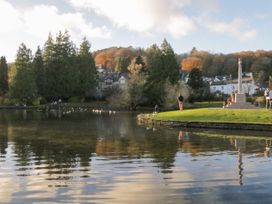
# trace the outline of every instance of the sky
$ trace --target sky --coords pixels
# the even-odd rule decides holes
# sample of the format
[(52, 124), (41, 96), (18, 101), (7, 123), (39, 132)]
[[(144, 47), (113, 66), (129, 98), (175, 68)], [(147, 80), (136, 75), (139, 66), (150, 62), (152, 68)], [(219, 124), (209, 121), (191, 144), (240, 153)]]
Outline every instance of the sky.
[(60, 31), (68, 30), (73, 41), (78, 45), (85, 36), (92, 44), (92, 51), (114, 46), (121, 47), (126, 47), (130, 46), (137, 47), (146, 48), (154, 44), (160, 45), (165, 37), (178, 54), (189, 52), (194, 46), (199, 50), (205, 50), (215, 53), (228, 53), (246, 50), (256, 50), (260, 49), (271, 50), (272, 22), (272, 0), (23, 0), (0, 0), (0, 56), (6, 56), (8, 62), (14, 61), (19, 46), (23, 41), (34, 53), (38, 45), (43, 46), (50, 32), (54, 35)]

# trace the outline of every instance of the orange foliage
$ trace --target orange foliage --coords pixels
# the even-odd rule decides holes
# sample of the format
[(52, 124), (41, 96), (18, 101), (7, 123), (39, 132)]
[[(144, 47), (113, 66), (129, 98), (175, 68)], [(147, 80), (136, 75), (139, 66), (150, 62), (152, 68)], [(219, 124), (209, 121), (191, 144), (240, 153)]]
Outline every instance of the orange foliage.
[(194, 68), (202, 69), (202, 60), (200, 58), (196, 57), (189, 57), (187, 58), (182, 60), (181, 65), (181, 69), (184, 71), (190, 71)]
[(106, 66), (107, 57), (106, 53), (102, 52), (98, 54), (95, 56), (95, 61), (96, 65), (99, 65)]
[(95, 61), (96, 65), (101, 65), (104, 67), (110, 68), (114, 68), (116, 64), (117, 59), (120, 57), (130, 57), (131, 59), (135, 57), (136, 55), (136, 53), (134, 49), (132, 48), (117, 48), (113, 47), (115, 48), (110, 48), (105, 50), (99, 51), (95, 56)]

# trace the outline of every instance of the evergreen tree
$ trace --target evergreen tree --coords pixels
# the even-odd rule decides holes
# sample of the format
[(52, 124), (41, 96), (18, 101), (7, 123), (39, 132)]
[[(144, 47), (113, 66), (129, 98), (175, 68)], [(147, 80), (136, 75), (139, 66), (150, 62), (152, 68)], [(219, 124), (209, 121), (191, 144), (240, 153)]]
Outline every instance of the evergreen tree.
[(154, 54), (152, 58), (151, 63), (149, 69), (149, 75), (147, 80), (147, 84), (144, 91), (148, 100), (150, 103), (150, 105), (154, 105), (157, 104), (161, 105), (163, 104), (164, 92), (164, 84), (166, 79), (164, 79), (163, 74), (164, 67), (162, 57), (162, 53), (160, 49), (157, 49)]
[(45, 70), (46, 76), (45, 97), (50, 100), (63, 99), (67, 99), (73, 96), (75, 85), (76, 78), (74, 76), (76, 67), (75, 66), (76, 52), (74, 44), (70, 41), (70, 37), (67, 31), (65, 33), (59, 32), (54, 43), (51, 35), (49, 35), (48, 39), (45, 45), (44, 54), (44, 58)]
[(118, 57), (117, 60), (114, 70), (116, 71), (114, 72), (121, 72), (122, 67), (123, 59), (122, 57)]
[(27, 48), (25, 44), (22, 43), (18, 50), (15, 62), (16, 69), (17, 71), (13, 81), (11, 85), (10, 92), (12, 98), (16, 99), (20, 102), (27, 103), (32, 103), (32, 102), (37, 96), (37, 89), (35, 81), (33, 68), (32, 63), (32, 57), (31, 50)]
[(80, 46), (79, 52), (77, 58), (77, 72), (76, 76), (77, 80), (77, 84), (76, 95), (81, 97), (84, 98), (84, 97), (92, 95), (92, 90), (93, 92), (97, 83), (96, 78), (96, 73), (97, 75), (94, 59), (90, 51), (91, 46), (87, 39), (85, 38), (84, 38)]
[(189, 76), (188, 82), (187, 83), (193, 90), (197, 90), (203, 87), (203, 83), (202, 72), (198, 69), (197, 68), (193, 68), (190, 73)]
[(149, 77), (149, 82), (156, 82), (165, 81), (166, 79), (164, 77), (164, 64), (162, 58), (162, 52), (159, 48), (158, 50), (156, 50), (154, 54), (151, 62), (149, 72), (150, 70)]
[(145, 63), (142, 56), (140, 55), (138, 55), (135, 60), (135, 64), (141, 65), (140, 64), (143, 66), (145, 66)]
[(166, 80), (167, 78), (172, 84), (176, 83), (179, 79), (179, 65), (177, 59), (173, 50), (170, 44), (164, 38), (164, 40), (161, 46), (163, 64), (164, 65), (163, 78), (164, 76)]
[(163, 105), (165, 92), (164, 91), (164, 84), (167, 80), (168, 81), (172, 84), (178, 83), (177, 82), (179, 78), (179, 67), (178, 62), (173, 50), (170, 45), (165, 39), (162, 44), (160, 49), (155, 49), (155, 52), (152, 57), (151, 63), (149, 69), (149, 75), (147, 84), (146, 89), (145, 91), (148, 98), (152, 105), (157, 104)]
[(150, 79), (151, 81), (164, 82), (168, 80), (173, 84), (177, 82), (179, 78), (179, 66), (174, 52), (169, 43), (165, 40), (164, 40), (161, 46), (161, 49), (157, 49), (155, 53), (151, 62), (150, 71)]
[(193, 68), (190, 73), (189, 76), (188, 82), (187, 83), (192, 89), (191, 96), (190, 94), (189, 101), (192, 102), (197, 101), (201, 101), (206, 93), (207, 95), (209, 91), (209, 86), (203, 82), (202, 73), (199, 69), (195, 68)]
[(45, 65), (46, 65), (50, 64), (53, 58), (54, 50), (54, 41), (51, 33), (49, 33), (48, 38), (44, 45), (43, 54), (43, 58)]
[(40, 48), (41, 47), (38, 47), (33, 60), (33, 66), (35, 77), (36, 84), (37, 86), (38, 93), (41, 97), (42, 96), (44, 95), (45, 81), (45, 77), (44, 64), (43, 59), (42, 52)]
[(48, 99), (50, 100), (52, 99), (52, 95), (54, 95), (54, 88), (56, 81), (56, 74), (54, 68), (53, 70), (54, 64), (54, 59), (55, 43), (54, 41), (51, 33), (50, 32), (47, 40), (44, 45), (43, 52), (44, 70), (45, 78), (44, 91), (43, 96)]
[(115, 72), (124, 73), (128, 71), (128, 67), (130, 63), (130, 58), (128, 57), (118, 57), (117, 60), (115, 67)]
[(0, 60), (0, 93), (3, 94), (7, 93), (8, 91), (8, 66), (6, 60), (6, 59), (3, 55)]

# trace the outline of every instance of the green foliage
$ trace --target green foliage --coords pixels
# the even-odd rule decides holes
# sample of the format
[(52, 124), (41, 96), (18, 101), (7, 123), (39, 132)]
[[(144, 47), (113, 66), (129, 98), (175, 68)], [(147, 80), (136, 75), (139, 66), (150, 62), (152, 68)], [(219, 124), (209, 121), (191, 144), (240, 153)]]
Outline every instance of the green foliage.
[(175, 56), (174, 52), (169, 43), (165, 40), (164, 40), (162, 44), (160, 49), (156, 48), (155, 50), (154, 48), (154, 53), (151, 60), (149, 70), (149, 75), (146, 88), (145, 91), (148, 98), (152, 106), (153, 105), (158, 104), (162, 105), (164, 100), (165, 91), (164, 90), (164, 84), (167, 80), (172, 84), (178, 83), (177, 82), (179, 78), (179, 67), (176, 56)]
[(187, 83), (193, 90), (197, 90), (201, 88), (202, 88), (203, 84), (202, 74), (200, 70), (196, 68), (195, 68), (193, 69), (192, 69), (189, 75), (189, 78)]
[(76, 65), (74, 68), (75, 73), (74, 77), (76, 78), (75, 84), (72, 86), (77, 87), (73, 90), (75, 90), (74, 95), (75, 95), (82, 98), (91, 96), (93, 91), (94, 91), (97, 84), (96, 77), (97, 73), (94, 60), (90, 51), (91, 46), (89, 42), (88, 42), (86, 38), (84, 38), (80, 46), (79, 54), (78, 54), (76, 58), (77, 60)]
[(203, 82), (202, 72), (198, 69), (194, 68), (195, 69), (192, 69), (189, 75), (189, 78), (187, 83), (191, 88), (192, 89), (191, 94), (189, 98), (189, 102), (192, 102), (190, 103), (197, 101), (207, 100), (211, 99), (209, 84)]
[(35, 80), (37, 87), (38, 93), (41, 97), (42, 96), (44, 95), (45, 87), (45, 74), (43, 58), (41, 49), (38, 47), (33, 60), (33, 67), (35, 76)]
[(45, 44), (43, 51), (38, 47), (32, 63), (31, 51), (23, 45), (19, 48), (15, 65), (17, 72), (13, 80), (12, 85), (11, 96), (21, 102), (29, 102), (34, 99), (38, 95), (48, 100), (48, 101), (60, 99), (67, 100), (70, 98), (75, 97), (80, 99), (80, 101), (86, 97), (91, 96), (96, 86), (96, 74), (97, 76), (94, 60), (90, 51), (90, 44), (85, 37), (81, 44), (78, 53), (67, 31), (65, 33), (59, 32), (54, 41), (50, 33)]
[(173, 84), (177, 82), (179, 79), (179, 67), (177, 59), (173, 50), (170, 44), (164, 38), (164, 40), (161, 46), (162, 56), (162, 60), (164, 67), (164, 69), (163, 76)]
[(2, 56), (0, 60), (0, 94), (6, 94), (8, 91), (8, 66), (6, 60), (6, 58)]
[[(110, 102), (111, 100), (111, 105), (116, 108), (122, 108), (126, 107), (130, 109), (131, 110), (136, 110), (138, 106), (143, 104), (145, 101), (144, 89), (146, 82), (146, 72), (142, 71), (144, 70), (143, 64), (136, 64), (136, 57), (131, 63), (129, 67), (130, 74), (130, 78), (127, 83), (127, 85), (124, 89), (120, 90), (118, 94), (115, 96), (111, 97)], [(143, 60), (142, 63), (144, 63)]]
[(52, 42), (51, 36), (48, 37), (45, 48), (45, 53), (47, 53), (44, 60), (46, 73), (45, 98), (49, 99), (57, 99), (61, 98), (63, 99), (67, 99), (73, 95), (74, 89), (74, 85), (76, 78), (74, 77), (75, 57), (76, 51), (74, 45), (71, 41), (67, 30), (65, 33), (59, 32), (56, 38), (55, 43)]
[(55, 100), (60, 98), (65, 100), (70, 98), (74, 96), (81, 98), (88, 97), (92, 95), (96, 85), (96, 70), (94, 60), (90, 51), (91, 44), (84, 38), (80, 46), (79, 52), (77, 54), (75, 46), (71, 40), (69, 35), (67, 31), (65, 33), (59, 32), (54, 42), (50, 34), (45, 45), (43, 54), (45, 71), (45, 86), (44, 97), (50, 100)]
[(153, 58), (151, 62), (150, 71), (149, 81), (155, 81), (160, 82), (160, 81), (164, 82), (168, 80), (173, 84), (177, 82), (179, 78), (179, 66), (176, 57), (172, 48), (169, 43), (165, 40), (164, 40), (161, 46), (161, 49), (157, 49), (154, 54)]
[(127, 90), (128, 94), (128, 101), (129, 105), (132, 110), (136, 110), (137, 106), (138, 106), (144, 102), (144, 92), (143, 92), (146, 81), (146, 76), (143, 74), (132, 74), (130, 79), (128, 82)]
[(124, 110), (125, 109), (130, 109), (129, 104), (129, 97), (127, 89), (123, 90), (120, 90), (116, 92), (115, 93), (115, 94), (110, 96), (108, 99), (109, 103), (111, 108), (116, 109)]
[(68, 102), (71, 103), (78, 103), (82, 102), (82, 99), (76, 96), (72, 96), (74, 97), (69, 98)]
[(37, 87), (35, 81), (34, 72), (32, 64), (32, 57), (31, 50), (27, 48), (24, 44), (21, 44), (17, 53), (15, 64), (17, 72), (11, 85), (10, 89), (10, 93), (11, 97), (21, 102), (26, 103), (30, 103), (30, 105), (37, 96)]
[(167, 81), (164, 86), (165, 95), (164, 98), (164, 107), (167, 108), (176, 108), (178, 107), (178, 103), (177, 98), (180, 94), (184, 97), (184, 100), (185, 102), (188, 98), (190, 94), (190, 89), (186, 83), (180, 82), (176, 84), (172, 84), (168, 81)]
[(128, 71), (128, 67), (130, 63), (130, 58), (128, 57), (118, 57), (117, 60), (115, 67), (115, 72), (124, 73), (126, 73)]
[(272, 74), (272, 59), (267, 57), (262, 57), (258, 59), (253, 63), (251, 69), (253, 72), (254, 78), (257, 84), (261, 85), (259, 86), (267, 87), (268, 85), (269, 76), (271, 76)]
[(19, 102), (15, 99), (9, 98), (11, 97), (3, 96), (5, 97), (1, 97), (0, 100), (0, 104), (3, 105), (7, 106), (14, 105)]

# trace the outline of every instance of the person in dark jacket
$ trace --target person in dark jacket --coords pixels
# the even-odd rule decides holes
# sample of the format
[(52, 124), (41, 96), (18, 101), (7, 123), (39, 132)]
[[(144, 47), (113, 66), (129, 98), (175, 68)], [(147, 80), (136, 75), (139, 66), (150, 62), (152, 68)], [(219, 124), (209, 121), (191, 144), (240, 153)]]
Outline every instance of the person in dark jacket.
[(179, 107), (180, 110), (184, 110), (184, 97), (180, 94), (178, 97), (178, 101)]

